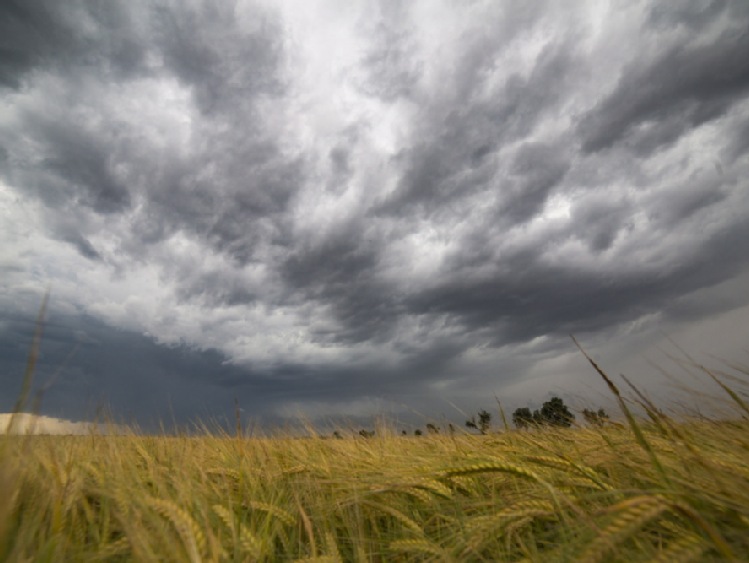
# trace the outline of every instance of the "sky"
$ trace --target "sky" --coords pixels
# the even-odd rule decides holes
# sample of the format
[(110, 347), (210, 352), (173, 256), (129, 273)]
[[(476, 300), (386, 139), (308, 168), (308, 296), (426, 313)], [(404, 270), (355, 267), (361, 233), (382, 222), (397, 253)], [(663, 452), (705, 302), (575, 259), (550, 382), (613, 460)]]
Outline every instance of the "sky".
[(38, 311), (46, 290), (51, 293), (33, 388), (43, 415), (80, 422), (105, 408), (119, 419), (145, 425), (232, 418), (236, 399), (245, 418), (271, 425), (302, 417), (315, 421), (386, 416), (415, 424), (426, 418), (456, 420), (479, 409), (537, 407), (555, 393), (577, 408), (608, 403), (607, 389), (570, 340), (572, 333), (612, 376), (623, 372), (659, 397), (673, 397), (675, 382), (656, 369), (677, 344), (691, 352), (749, 363), (746, 336), (749, 308), (749, 3), (740, 0), (533, 2), (164, 1), (5, 0), (0, 8), (0, 410), (9, 412), (18, 397)]

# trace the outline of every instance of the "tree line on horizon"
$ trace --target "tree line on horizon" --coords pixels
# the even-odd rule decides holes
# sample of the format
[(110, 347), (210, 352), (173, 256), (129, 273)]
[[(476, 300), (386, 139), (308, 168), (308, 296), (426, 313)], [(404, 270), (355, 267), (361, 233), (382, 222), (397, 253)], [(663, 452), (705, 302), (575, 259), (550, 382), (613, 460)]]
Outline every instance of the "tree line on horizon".
[[(555, 396), (543, 403), (541, 409), (532, 410), (527, 407), (518, 408), (513, 412), (512, 421), (517, 429), (527, 429), (538, 428), (546, 426), (567, 428), (571, 427), (576, 418), (569, 408), (560, 397)], [(490, 433), (492, 416), (490, 412), (482, 409), (478, 413), (465, 421), (465, 427), (478, 431), (483, 435)], [(600, 408), (596, 411), (586, 408), (582, 412), (585, 422), (592, 426), (600, 427), (609, 422), (609, 416), (604, 409)], [(427, 423), (426, 427), (428, 434), (439, 434), (441, 429), (433, 423)], [(375, 435), (375, 431), (361, 430), (358, 435), (369, 439)], [(456, 430), (453, 424), (448, 424), (448, 430), (451, 435)], [(413, 435), (418, 436), (423, 435), (422, 429), (415, 429)], [(337, 430), (333, 437), (343, 438)], [(403, 430), (402, 435), (408, 435), (407, 431)]]

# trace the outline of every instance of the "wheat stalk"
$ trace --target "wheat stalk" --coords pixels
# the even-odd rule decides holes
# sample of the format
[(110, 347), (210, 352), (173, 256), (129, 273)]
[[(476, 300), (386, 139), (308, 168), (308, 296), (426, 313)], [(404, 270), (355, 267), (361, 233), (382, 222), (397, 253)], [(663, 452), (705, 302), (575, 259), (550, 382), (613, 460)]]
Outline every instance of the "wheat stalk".
[(461, 467), (451, 468), (443, 471), (443, 475), (447, 477), (461, 476), (494, 472), (506, 473), (530, 479), (540, 483), (544, 482), (536, 473), (520, 465), (498, 461), (492, 461), (477, 463)]
[(423, 529), (419, 524), (395, 508), (378, 502), (367, 500), (359, 502), (359, 506), (366, 506), (378, 511), (391, 515), (399, 521), (406, 527), (415, 532), (422, 537), (423, 533)]
[(390, 543), (390, 549), (394, 551), (401, 551), (417, 553), (424, 555), (431, 555), (442, 561), (452, 561), (453, 559), (448, 552), (438, 545), (432, 543), (425, 539), (415, 539), (411, 540), (397, 540)]
[(285, 510), (274, 505), (258, 501), (251, 500), (247, 503), (249, 507), (253, 508), (254, 510), (263, 511), (276, 517), (289, 526), (293, 526), (296, 524), (296, 520), (292, 514)]

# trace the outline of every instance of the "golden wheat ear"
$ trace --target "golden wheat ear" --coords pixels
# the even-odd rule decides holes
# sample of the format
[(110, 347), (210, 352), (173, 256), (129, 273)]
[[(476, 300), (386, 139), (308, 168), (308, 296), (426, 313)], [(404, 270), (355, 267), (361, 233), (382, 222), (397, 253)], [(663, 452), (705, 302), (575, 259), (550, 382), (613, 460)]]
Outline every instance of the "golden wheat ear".
[(21, 392), (13, 408), (11, 416), (6, 429), (6, 434), (10, 434), (14, 427), (18, 415), (26, 404), (32, 387), (34, 371), (38, 357), (44, 325), (44, 320), (49, 299), (49, 290), (47, 290), (43, 298), (35, 325), (35, 329), (31, 347), (27, 361), (22, 384)]

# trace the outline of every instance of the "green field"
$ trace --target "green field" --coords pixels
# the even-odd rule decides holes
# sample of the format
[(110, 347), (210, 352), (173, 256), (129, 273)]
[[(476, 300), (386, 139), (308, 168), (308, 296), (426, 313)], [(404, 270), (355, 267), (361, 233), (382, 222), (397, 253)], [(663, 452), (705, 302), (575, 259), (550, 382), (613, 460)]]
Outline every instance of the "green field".
[(0, 561), (289, 561), (700, 561), (749, 559), (749, 421), (674, 421), (657, 415), (654, 422), (636, 422), (637, 436), (629, 424), (611, 424), (600, 428), (540, 429), (475, 436), (462, 433), (415, 438), (381, 434), (371, 439), (278, 438), (242, 439), (230, 436), (177, 437), (129, 436), (4, 436), (0, 444)]

